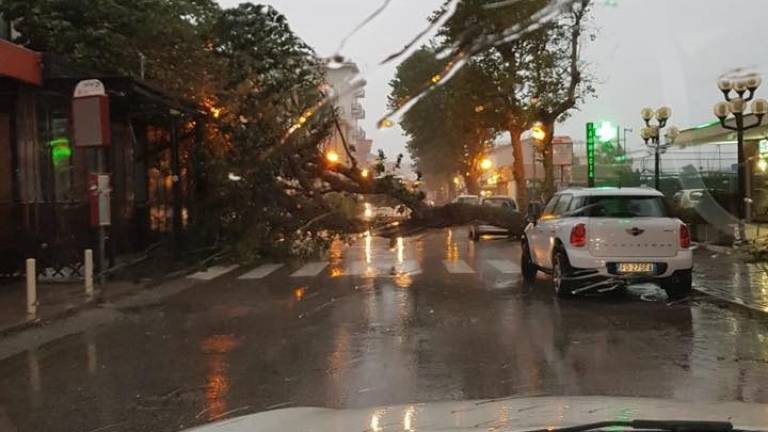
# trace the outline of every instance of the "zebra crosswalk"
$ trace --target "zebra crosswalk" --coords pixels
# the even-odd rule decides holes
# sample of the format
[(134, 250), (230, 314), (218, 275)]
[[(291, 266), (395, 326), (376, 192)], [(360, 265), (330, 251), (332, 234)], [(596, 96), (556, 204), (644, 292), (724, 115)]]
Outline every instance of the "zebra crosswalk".
[[(360, 277), (383, 277), (406, 274), (414, 275), (422, 273), (422, 263), (412, 259), (404, 260), (378, 260), (374, 262), (368, 262), (364, 260), (355, 260), (334, 264), (334, 271), (327, 271), (330, 263), (326, 261), (307, 262), (296, 269), (282, 263), (272, 263), (262, 264), (250, 269), (235, 278), (244, 281), (265, 279), (277, 273), (282, 273), (280, 269), (288, 268), (288, 276), (292, 278), (309, 278), (323, 276), (343, 277), (347, 276)], [(506, 275), (520, 274), (519, 264), (511, 260), (497, 259), (476, 260), (472, 265), (464, 260), (458, 259), (442, 260), (442, 267), (448, 274), (463, 275), (471, 275), (484, 272), (488, 269)], [(209, 281), (239, 269), (236, 264), (226, 266), (213, 266), (204, 271), (191, 274), (186, 278), (204, 281)]]
[(238, 279), (244, 280), (261, 279), (267, 276), (282, 267), (283, 267), (283, 264), (264, 264), (257, 267), (250, 271), (245, 273), (238, 277)]
[(304, 265), (295, 272), (291, 274), (291, 277), (312, 277), (316, 276), (321, 272), (328, 266), (328, 262), (309, 262)]

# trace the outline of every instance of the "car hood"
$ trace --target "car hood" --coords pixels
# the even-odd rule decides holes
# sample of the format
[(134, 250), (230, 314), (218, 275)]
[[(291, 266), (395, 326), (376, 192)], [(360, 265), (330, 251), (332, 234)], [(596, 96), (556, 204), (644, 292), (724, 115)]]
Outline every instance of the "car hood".
[(492, 400), (428, 403), (357, 409), (335, 409), (304, 407), (282, 409), (244, 416), (195, 428), (194, 432), (309, 431), (317, 432), (398, 431), (417, 432), (499, 430), (513, 431), (580, 424), (606, 420), (661, 419), (731, 421), (735, 426), (751, 429), (768, 429), (768, 405), (733, 402), (696, 402), (660, 399), (609, 397), (537, 397), (533, 398), (509, 398)]

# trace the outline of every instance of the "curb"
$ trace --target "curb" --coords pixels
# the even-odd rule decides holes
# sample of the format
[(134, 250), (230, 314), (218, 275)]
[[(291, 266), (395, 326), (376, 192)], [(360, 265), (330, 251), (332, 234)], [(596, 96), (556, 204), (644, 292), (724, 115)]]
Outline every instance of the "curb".
[(717, 295), (705, 290), (695, 287), (691, 288), (698, 293), (716, 300), (719, 302), (723, 302), (747, 313), (751, 316), (764, 318), (768, 317), (768, 311), (758, 307), (746, 303), (741, 300)]
[(96, 301), (89, 301), (82, 304), (65, 309), (59, 312), (43, 318), (37, 318), (33, 320), (28, 320), (6, 326), (0, 329), (0, 338), (4, 338), (24, 331), (33, 328), (43, 327), (53, 322), (73, 316), (84, 310), (94, 307), (98, 307), (100, 303)]
[(695, 243), (700, 248), (702, 248), (714, 253), (723, 254), (729, 255), (735, 251), (732, 247), (715, 245), (704, 243)]
[(137, 296), (144, 292), (152, 290), (166, 283), (182, 278), (187, 275), (193, 273), (198, 267), (192, 266), (159, 277), (142, 283), (136, 290), (113, 299), (107, 300), (100, 296), (97, 290), (94, 299), (62, 310), (45, 317), (41, 317), (31, 320), (26, 320), (0, 328), (0, 339), (9, 337), (33, 328), (39, 328), (44, 327), (56, 321), (62, 320), (76, 315), (87, 310), (94, 309), (126, 299)]

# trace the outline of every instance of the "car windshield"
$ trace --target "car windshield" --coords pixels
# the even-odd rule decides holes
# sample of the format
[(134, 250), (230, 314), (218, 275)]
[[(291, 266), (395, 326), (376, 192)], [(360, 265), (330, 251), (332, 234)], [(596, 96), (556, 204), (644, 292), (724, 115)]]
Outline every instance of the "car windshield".
[(768, 432), (768, 349), (768, 81), (768, 0), (0, 0), (0, 431), (176, 432), (255, 414), (253, 422), (214, 425), (222, 430), (342, 432), (519, 431), (634, 418), (731, 420)]
[(612, 218), (655, 217), (668, 217), (669, 215), (662, 197), (650, 196), (620, 196), (591, 196), (586, 199), (584, 207), (580, 210), (576, 210), (577, 213), (589, 217)]

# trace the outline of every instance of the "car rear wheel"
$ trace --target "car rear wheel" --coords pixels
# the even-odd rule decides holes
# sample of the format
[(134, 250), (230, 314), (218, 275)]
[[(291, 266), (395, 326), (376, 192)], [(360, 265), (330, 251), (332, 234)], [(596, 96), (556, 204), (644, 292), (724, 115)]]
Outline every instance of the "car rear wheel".
[(471, 230), (470, 237), (473, 241), (479, 241), (480, 239), (481, 234), (478, 227), (475, 227)]
[(528, 244), (525, 241), (521, 243), (522, 252), (521, 253), (521, 270), (524, 280), (529, 281), (535, 280), (536, 276), (538, 272), (538, 268), (532, 260)]
[(565, 298), (573, 296), (572, 290), (574, 285), (566, 279), (571, 273), (571, 268), (566, 253), (561, 249), (557, 249), (553, 256), (553, 261), (552, 282), (555, 293), (558, 297)]
[(669, 299), (672, 300), (676, 300), (685, 298), (689, 296), (692, 290), (692, 270), (676, 271), (671, 277), (667, 278), (661, 282), (661, 288), (666, 292)]

